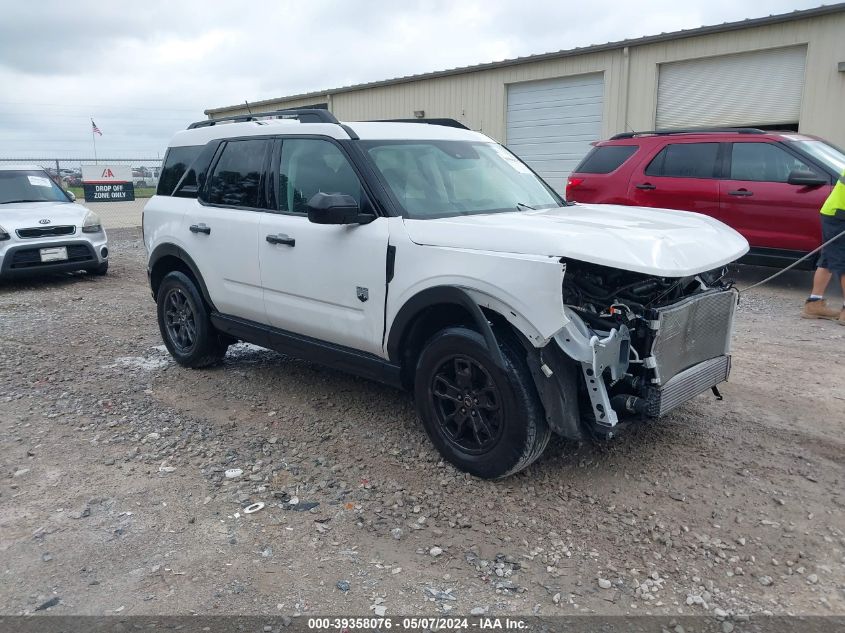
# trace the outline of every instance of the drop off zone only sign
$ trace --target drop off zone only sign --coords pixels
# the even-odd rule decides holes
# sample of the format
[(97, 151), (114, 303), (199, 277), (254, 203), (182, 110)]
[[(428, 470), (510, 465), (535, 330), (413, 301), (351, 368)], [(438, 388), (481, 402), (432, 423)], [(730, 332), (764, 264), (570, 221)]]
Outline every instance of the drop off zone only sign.
[(131, 176), (131, 167), (127, 165), (99, 165), (82, 165), (82, 178), (85, 201), (90, 202), (121, 201), (131, 201), (135, 199), (133, 182)]

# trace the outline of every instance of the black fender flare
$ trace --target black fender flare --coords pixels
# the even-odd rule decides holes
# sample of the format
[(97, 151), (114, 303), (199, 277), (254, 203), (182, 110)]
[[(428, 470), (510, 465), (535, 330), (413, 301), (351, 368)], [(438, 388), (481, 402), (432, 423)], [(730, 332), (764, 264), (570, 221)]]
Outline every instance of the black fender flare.
[(454, 286), (434, 286), (421, 291), (406, 302), (398, 312), (391, 325), (387, 340), (387, 350), (389, 359), (393, 362), (399, 362), (401, 355), (400, 347), (403, 336), (414, 319), (425, 309), (438, 304), (452, 304), (461, 306), (468, 311), (485, 340), (493, 360), (501, 371), (505, 371), (505, 362), (490, 324), (479, 306), (465, 290)]
[(163, 243), (156, 247), (149, 256), (147, 270), (148, 278), (152, 287), (152, 272), (158, 261), (165, 257), (170, 256), (174, 257), (180, 260), (189, 268), (199, 285), (202, 296), (212, 311), (216, 311), (205, 283), (203, 277), (194, 261), (186, 251), (177, 245), (170, 243)]

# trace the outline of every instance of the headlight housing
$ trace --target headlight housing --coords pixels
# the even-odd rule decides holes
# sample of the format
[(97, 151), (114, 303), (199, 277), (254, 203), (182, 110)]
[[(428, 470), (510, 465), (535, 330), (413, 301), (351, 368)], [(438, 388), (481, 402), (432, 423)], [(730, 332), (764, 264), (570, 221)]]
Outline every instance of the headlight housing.
[(102, 231), (101, 219), (97, 214), (91, 211), (88, 211), (85, 216), (83, 221), (82, 228), (82, 233), (97, 233)]
[(2, 241), (10, 239), (10, 236), (8, 232), (1, 226), (0, 227), (0, 241)]

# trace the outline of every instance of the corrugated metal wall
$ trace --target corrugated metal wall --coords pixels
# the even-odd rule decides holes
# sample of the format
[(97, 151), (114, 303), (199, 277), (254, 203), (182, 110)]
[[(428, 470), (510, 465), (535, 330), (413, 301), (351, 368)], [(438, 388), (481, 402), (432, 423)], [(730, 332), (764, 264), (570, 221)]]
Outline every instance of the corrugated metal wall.
[[(605, 84), (602, 129), (604, 138), (620, 131), (654, 129), (659, 65), (668, 62), (803, 44), (807, 45), (806, 73), (800, 120), (800, 131), (822, 136), (841, 146), (845, 145), (845, 73), (838, 73), (837, 63), (845, 60), (845, 14), (840, 13), (796, 21), (656, 43), (631, 48), (591, 53), (448, 76), (338, 93), (330, 96), (330, 108), (340, 119), (349, 121), (390, 118), (411, 118), (415, 110), (424, 110), (426, 117), (451, 117), (506, 144), (506, 86), (513, 83), (573, 75), (603, 72)], [(292, 101), (283, 100), (262, 106), (262, 110), (310, 104), (318, 100), (313, 97)], [(233, 108), (228, 113), (243, 113), (245, 108)]]

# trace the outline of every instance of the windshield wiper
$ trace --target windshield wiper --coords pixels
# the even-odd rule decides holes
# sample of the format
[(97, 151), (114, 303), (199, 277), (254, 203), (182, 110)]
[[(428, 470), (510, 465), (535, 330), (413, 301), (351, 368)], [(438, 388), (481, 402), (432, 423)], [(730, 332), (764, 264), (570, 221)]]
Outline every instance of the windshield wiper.
[(519, 202), (516, 203), (517, 209), (521, 209), (536, 210), (535, 207), (530, 206), (526, 204)]
[(31, 202), (41, 202), (45, 200), (23, 199), (19, 199), (17, 200), (11, 200), (0, 202), (0, 204), (22, 203)]

